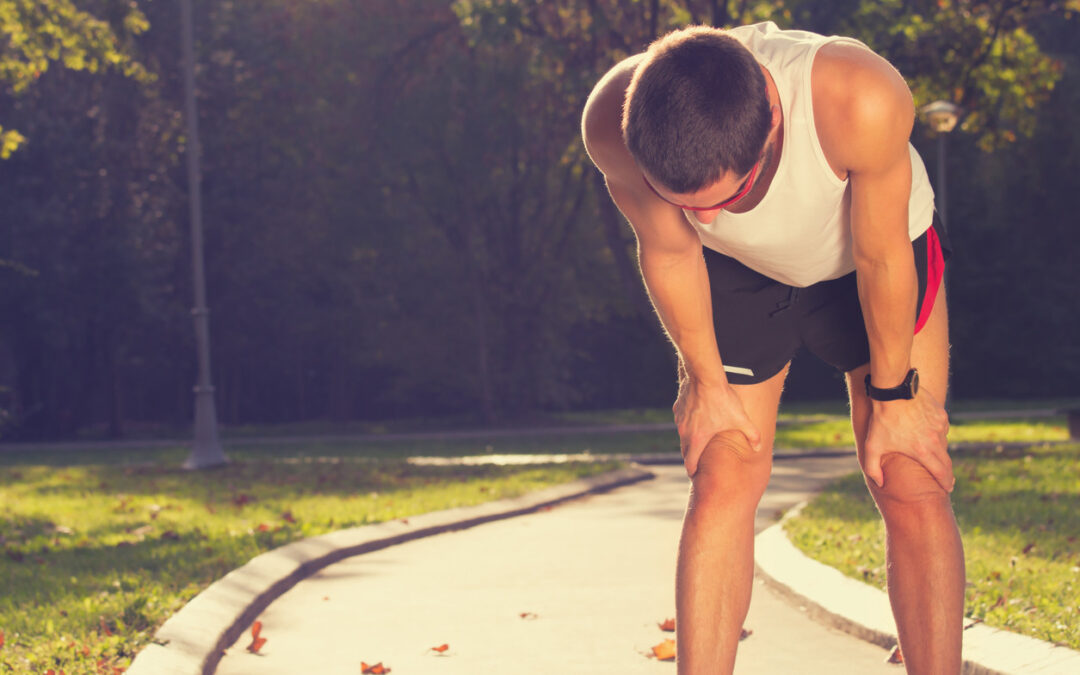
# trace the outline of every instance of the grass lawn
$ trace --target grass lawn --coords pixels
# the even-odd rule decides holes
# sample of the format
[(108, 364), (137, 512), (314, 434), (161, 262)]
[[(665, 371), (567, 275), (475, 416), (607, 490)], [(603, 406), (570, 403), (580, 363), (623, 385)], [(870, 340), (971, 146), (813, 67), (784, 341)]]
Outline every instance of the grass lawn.
[(616, 468), (617, 462), (512, 466), (411, 466), (399, 456), (373, 457), (362, 452), (315, 448), (305, 455), (294, 447), (230, 449), (231, 466), (193, 474), (178, 469), (186, 449), (0, 453), (0, 579), (4, 579), (0, 602), (0, 672), (43, 673), (51, 667), (68, 675), (114, 673), (113, 667), (124, 668), (165, 619), (213, 581), (261, 553), (294, 540), (352, 526), (374, 523), (431, 511), (509, 497)]
[[(967, 581), (965, 614), (993, 625), (1080, 650), (1080, 444), (1058, 444), (1013, 448), (993, 447), (953, 451), (953, 461), (957, 481), (952, 500), (965, 548)], [(793, 543), (808, 555), (849, 575), (885, 590), (884, 526), (859, 472), (839, 480), (808, 504), (800, 515), (787, 521), (786, 530)]]
[[(1013, 442), (1030, 443), (1068, 440), (1067, 422), (1064, 416), (1041, 418), (997, 420), (955, 420), (950, 426), (949, 443), (998, 442)], [(850, 447), (855, 444), (849, 418), (836, 417), (817, 421), (778, 426), (775, 444), (778, 449), (841, 446)]]

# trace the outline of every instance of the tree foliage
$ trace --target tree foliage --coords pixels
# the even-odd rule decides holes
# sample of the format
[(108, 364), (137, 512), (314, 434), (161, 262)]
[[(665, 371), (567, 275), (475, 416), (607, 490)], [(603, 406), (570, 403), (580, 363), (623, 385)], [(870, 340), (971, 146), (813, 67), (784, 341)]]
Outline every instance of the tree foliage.
[[(645, 0), (401, 0), (223, 1), (196, 4), (196, 70), (203, 151), (205, 239), (218, 418), (228, 425), (323, 418), (339, 420), (454, 414), (491, 423), (567, 406), (664, 405), (674, 394), (673, 364), (637, 273), (634, 242), (580, 145), (580, 112), (591, 87), (610, 66), (669, 29), (694, 22), (728, 25), (758, 20), (859, 37), (894, 61), (912, 85), (918, 103), (946, 97), (970, 109), (963, 130), (951, 135), (950, 225), (958, 251), (951, 289), (958, 393), (1062, 392), (1004, 323), (985, 330), (985, 287), (1040, 337), (1076, 330), (1067, 266), (1052, 255), (1076, 206), (1066, 183), (1077, 153), (1061, 152), (1077, 125), (1076, 20), (1063, 17), (1072, 2), (942, 2)], [(132, 423), (184, 423), (190, 418), (195, 367), (190, 318), (191, 291), (178, 14), (175, 2), (0, 0), (1, 124), (29, 139), (0, 166), (0, 382), (16, 433), (26, 437), (122, 433)], [(1077, 360), (1061, 340), (1030, 337), (1051, 363)], [(989, 375), (1008, 352), (1015, 383), (1007, 388)], [(1046, 293), (1024, 301), (1031, 279), (1044, 283)], [(920, 129), (916, 143), (935, 152)]]
[[(118, 70), (131, 77), (147, 79), (151, 74), (131, 56), (127, 39), (145, 32), (149, 27), (146, 17), (135, 3), (107, 2), (96, 3), (111, 22), (79, 9), (72, 0), (0, 0), (0, 84), (6, 84), (12, 94), (23, 93), (48, 70), (51, 64), (57, 63), (70, 70), (83, 70), (93, 73), (109, 68)], [(18, 131), (4, 128), (0, 118), (0, 159), (7, 159), (26, 138)]]

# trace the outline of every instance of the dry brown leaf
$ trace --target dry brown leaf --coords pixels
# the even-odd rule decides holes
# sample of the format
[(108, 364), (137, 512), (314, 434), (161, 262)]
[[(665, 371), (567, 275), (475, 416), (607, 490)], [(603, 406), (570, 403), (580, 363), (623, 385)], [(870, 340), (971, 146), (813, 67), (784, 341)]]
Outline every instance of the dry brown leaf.
[(893, 647), (893, 648), (886, 660), (886, 662), (896, 664), (900, 664), (904, 663), (903, 657), (899, 645), (898, 645)]
[(663, 631), (671, 632), (675, 631), (675, 618), (669, 618), (662, 622), (658, 624), (659, 628)]
[(449, 645), (445, 643), (442, 645), (430, 648), (434, 651), (441, 653), (445, 652), (449, 647)]
[(524, 619), (532, 620), (538, 618), (538, 614), (531, 612), (522, 612), (519, 616)]
[(391, 672), (391, 668), (383, 666), (382, 662), (371, 665), (362, 662), (361, 665), (362, 670), (361, 671), (363, 675), (382, 675)]
[(266, 643), (267, 639), (260, 636), (262, 625), (261, 621), (256, 620), (252, 625), (251, 629), (252, 641), (246, 648), (250, 653), (258, 653), (262, 646)]
[(741, 631), (739, 639), (740, 641), (744, 640), (751, 635), (754, 631), (743, 628)]
[(659, 660), (674, 660), (676, 656), (676, 642), (672, 639), (667, 639), (662, 642), (652, 647), (653, 655)]

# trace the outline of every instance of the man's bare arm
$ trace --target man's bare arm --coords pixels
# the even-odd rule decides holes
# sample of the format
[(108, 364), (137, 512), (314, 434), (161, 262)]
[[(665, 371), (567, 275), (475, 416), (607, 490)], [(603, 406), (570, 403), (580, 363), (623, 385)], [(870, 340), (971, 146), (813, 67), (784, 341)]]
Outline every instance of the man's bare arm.
[[(881, 388), (899, 385), (910, 368), (918, 288), (913, 252), (908, 229), (908, 206), (912, 179), (908, 142), (914, 119), (914, 108), (910, 93), (901, 75), (881, 57), (854, 45), (832, 45), (822, 48), (814, 67), (815, 114), (826, 155), (851, 178), (851, 219), (859, 298), (870, 343), (872, 383)], [(941, 405), (927, 392), (921, 392), (914, 401), (872, 402), (871, 429), (867, 440), (868, 459), (867, 474), (881, 486), (880, 455), (891, 451), (908, 453), (923, 463), (945, 489), (951, 489), (953, 480), (941, 425), (946, 418)]]
[(630, 223), (637, 239), (639, 263), (644, 283), (663, 326), (675, 346), (686, 375), (682, 380), (675, 410), (688, 471), (692, 476), (701, 451), (714, 434), (730, 428), (741, 428), (755, 445), (761, 437), (750, 423), (727, 380), (716, 342), (708, 277), (699, 237), (678, 208), (662, 201), (647, 189), (637, 166), (623, 142), (619, 125), (623, 97), (633, 66), (633, 62), (624, 62), (615, 68), (598, 84), (585, 108), (582, 126), (586, 148), (594, 162), (604, 175), (613, 200)]

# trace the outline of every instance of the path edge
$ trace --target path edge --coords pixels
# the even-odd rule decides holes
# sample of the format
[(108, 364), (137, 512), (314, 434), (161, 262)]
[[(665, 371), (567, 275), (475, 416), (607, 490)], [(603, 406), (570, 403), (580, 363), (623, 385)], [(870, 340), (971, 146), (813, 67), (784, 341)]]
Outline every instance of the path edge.
[[(783, 526), (788, 519), (796, 517), (807, 504), (807, 499), (789, 509), (780, 520), (755, 536), (755, 572), (768, 586), (805, 611), (811, 619), (887, 649), (897, 645), (897, 632), (887, 593), (849, 577), (834, 568), (808, 557), (789, 540)], [(971, 618), (965, 618), (962, 675), (1071, 675), (1080, 672), (1080, 652), (1031, 637), (973, 622)]]
[(628, 467), (510, 498), (427, 513), (377, 524), (340, 530), (290, 543), (261, 554), (208, 586), (169, 618), (154, 635), (151, 642), (138, 652), (130, 667), (125, 672), (129, 675), (213, 675), (226, 649), (242, 635), (265, 608), (304, 578), (342, 559), (445, 532), (470, 528), (485, 523), (526, 514), (573, 499), (654, 478), (655, 474), (635, 463)]

